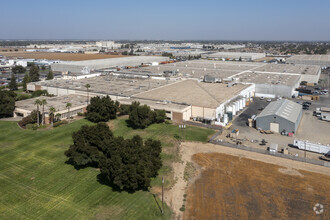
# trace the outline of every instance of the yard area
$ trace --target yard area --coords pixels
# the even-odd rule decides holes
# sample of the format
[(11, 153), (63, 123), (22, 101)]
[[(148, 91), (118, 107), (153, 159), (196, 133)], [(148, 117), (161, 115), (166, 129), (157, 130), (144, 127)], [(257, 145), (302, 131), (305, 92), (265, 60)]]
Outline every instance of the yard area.
[[(91, 123), (83, 119), (70, 124), (51, 129), (34, 131), (20, 129), (15, 122), (8, 122), (0, 121), (0, 204), (0, 219), (20, 219), (24, 218), (31, 219), (110, 219), (170, 219), (172, 211), (165, 205), (165, 215), (161, 216), (158, 206), (152, 193), (141, 191), (132, 194), (125, 192), (113, 191), (111, 187), (104, 185), (97, 181), (97, 176), (100, 172), (94, 168), (88, 168), (76, 170), (70, 165), (65, 163), (67, 159), (64, 153), (72, 142), (71, 134), (82, 126)], [(177, 149), (178, 141), (173, 136), (180, 131), (177, 126), (166, 124), (157, 124), (143, 130), (134, 130), (128, 127), (125, 118), (119, 118), (109, 123), (115, 135), (120, 135), (128, 137), (138, 134), (144, 137), (150, 137), (161, 140), (163, 144), (163, 167), (160, 172), (160, 176), (165, 175), (168, 186), (174, 181), (170, 179), (172, 173), (170, 165), (171, 161), (180, 160)], [(207, 141), (208, 137), (213, 134), (214, 130), (203, 129), (189, 126), (186, 130), (186, 139), (193, 141)], [(157, 189), (160, 185), (160, 178), (155, 178), (152, 182), (152, 192), (157, 194)]]

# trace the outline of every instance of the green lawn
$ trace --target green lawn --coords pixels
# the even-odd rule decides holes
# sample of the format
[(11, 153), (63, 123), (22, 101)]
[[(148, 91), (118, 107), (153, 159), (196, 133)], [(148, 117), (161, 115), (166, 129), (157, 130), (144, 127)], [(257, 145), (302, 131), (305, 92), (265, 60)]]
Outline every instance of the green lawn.
[[(36, 131), (20, 129), (15, 122), (0, 122), (0, 219), (102, 219), (169, 219), (171, 215), (170, 209), (166, 207), (166, 215), (162, 217), (152, 194), (148, 192), (139, 191), (133, 194), (125, 192), (115, 192), (108, 186), (100, 184), (97, 180), (98, 170), (94, 168), (75, 170), (71, 165), (65, 164), (66, 159), (64, 152), (72, 142), (71, 134), (85, 124), (92, 124), (85, 120), (80, 120), (71, 124), (62, 126), (52, 130)], [(140, 134), (145, 137), (151, 137), (162, 140), (165, 149), (170, 149), (175, 147), (173, 135), (178, 131), (177, 126), (161, 124), (151, 126), (144, 130), (133, 130), (127, 127), (124, 119), (118, 119), (112, 122), (115, 128), (114, 134), (129, 137), (135, 134)], [(211, 130), (189, 127), (187, 131), (187, 139), (207, 141), (207, 136), (215, 133)], [(164, 166), (160, 173), (169, 173), (170, 169), (167, 162), (172, 160), (175, 156), (172, 151), (167, 151), (173, 153), (163, 153)], [(153, 187), (159, 185), (159, 178), (154, 178)]]

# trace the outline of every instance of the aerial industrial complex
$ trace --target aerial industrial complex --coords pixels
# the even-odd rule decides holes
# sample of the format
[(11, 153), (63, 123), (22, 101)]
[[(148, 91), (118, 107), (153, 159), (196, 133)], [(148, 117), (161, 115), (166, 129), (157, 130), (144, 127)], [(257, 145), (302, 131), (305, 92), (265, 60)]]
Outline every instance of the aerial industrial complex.
[[(299, 94), (296, 90), (302, 81), (310, 83), (317, 83), (320, 77), (321, 67), (313, 65), (293, 64), (272, 64), (253, 62), (243, 62), (207, 60), (192, 60), (181, 62), (171, 62), (168, 58), (151, 56), (147, 57), (138, 57), (134, 57), (60, 63), (51, 65), (54, 72), (61, 72), (65, 77), (48, 81), (42, 81), (28, 84), (28, 90), (32, 91), (41, 90), (47, 90), (49, 94), (60, 96), (76, 95), (81, 96), (104, 96), (108, 95), (114, 100), (124, 103), (129, 103), (136, 101), (150, 106), (154, 109), (162, 109), (166, 110), (168, 118), (177, 123), (192, 120), (201, 121), (217, 125), (225, 126), (241, 111), (249, 104), (253, 97), (282, 98), (290, 98)], [(15, 109), (15, 115), (22, 111), (22, 107)], [(87, 92), (85, 84), (90, 84), (90, 88)], [(80, 77), (67, 77), (72, 74)], [(88, 72), (84, 73), (85, 68), (89, 68)]]

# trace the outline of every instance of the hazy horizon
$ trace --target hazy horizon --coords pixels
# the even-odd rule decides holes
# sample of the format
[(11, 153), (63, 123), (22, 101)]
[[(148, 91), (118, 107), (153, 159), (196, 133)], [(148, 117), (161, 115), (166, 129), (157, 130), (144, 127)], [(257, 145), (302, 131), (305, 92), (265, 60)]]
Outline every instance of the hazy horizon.
[(1, 16), (2, 30), (0, 34), (0, 39), (5, 40), (117, 40), (146, 40), (201, 41), (205, 40), (224, 41), (330, 41), (330, 14), (328, 10), (330, 6), (330, 1), (324, 0), (280, 1), (272, 2), (257, 0), (246, 1), (238, 0), (234, 2), (210, 0), (202, 1), (176, 1), (158, 2), (147, 0), (138, 2), (131, 0), (111, 2), (103, 0), (97, 1), (77, 0), (67, 1), (61, 0), (49, 2), (38, 0), (24, 1), (19, 0), (12, 2), (2, 2), (3, 9)]

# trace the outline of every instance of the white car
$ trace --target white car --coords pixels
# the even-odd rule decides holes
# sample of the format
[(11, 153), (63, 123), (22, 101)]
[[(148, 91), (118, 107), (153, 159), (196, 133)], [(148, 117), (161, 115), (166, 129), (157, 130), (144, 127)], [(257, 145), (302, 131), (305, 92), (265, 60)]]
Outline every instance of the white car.
[(264, 97), (260, 97), (260, 100), (264, 100)]
[(267, 99), (267, 102), (271, 102), (272, 100), (271, 99)]

